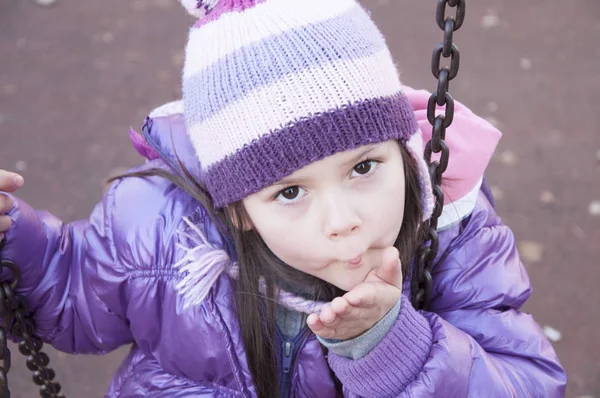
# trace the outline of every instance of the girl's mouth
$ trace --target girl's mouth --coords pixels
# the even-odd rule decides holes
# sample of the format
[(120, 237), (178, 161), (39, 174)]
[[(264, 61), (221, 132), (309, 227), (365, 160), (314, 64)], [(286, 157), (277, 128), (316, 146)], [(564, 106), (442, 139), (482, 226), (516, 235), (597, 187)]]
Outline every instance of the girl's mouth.
[(354, 268), (361, 265), (363, 261), (363, 259), (362, 255), (360, 255), (348, 261), (345, 262), (348, 264), (348, 268)]

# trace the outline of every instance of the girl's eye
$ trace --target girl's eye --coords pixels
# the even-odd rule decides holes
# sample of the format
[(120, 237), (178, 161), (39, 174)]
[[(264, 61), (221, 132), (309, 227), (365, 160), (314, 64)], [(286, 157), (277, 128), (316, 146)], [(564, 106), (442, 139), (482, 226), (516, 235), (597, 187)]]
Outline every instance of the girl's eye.
[(303, 194), (304, 190), (298, 186), (292, 186), (287, 188), (286, 188), (278, 193), (275, 199), (281, 202), (287, 204), (294, 202), (300, 198)]
[(368, 175), (369, 174), (373, 172), (376, 166), (379, 162), (378, 162), (374, 160), (367, 160), (358, 164), (353, 168), (352, 177), (356, 177), (357, 175), (362, 176)]

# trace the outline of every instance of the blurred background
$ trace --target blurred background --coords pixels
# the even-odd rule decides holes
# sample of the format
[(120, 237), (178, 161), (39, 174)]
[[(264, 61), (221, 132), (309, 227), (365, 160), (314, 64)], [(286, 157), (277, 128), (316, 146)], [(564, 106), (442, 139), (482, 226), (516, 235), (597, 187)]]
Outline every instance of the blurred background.
[[(568, 397), (600, 397), (599, 286), (600, 206), (600, 96), (600, 2), (596, 0), (533, 0), (527, 1), (467, 0), (466, 23), (454, 36), (461, 53), (460, 75), (451, 83), (451, 94), (500, 128), (505, 133), (487, 174), (502, 219), (513, 228), (535, 289), (525, 308), (545, 329), (569, 374)], [(126, 136), (129, 126), (139, 128), (146, 114), (156, 106), (180, 97), (180, 74), (188, 27), (192, 21), (175, 0), (113, 0), (91, 1), (63, 0), (0, 0), (0, 168), (19, 171), (27, 182), (19, 194), (35, 207), (46, 209), (67, 220), (86, 217), (103, 193), (105, 179), (141, 162)], [(443, 37), (435, 22), (436, 0), (363, 0), (389, 41), (407, 85), (432, 90), (437, 86), (430, 67), (432, 49)], [(102, 396), (127, 347), (105, 356), (71, 356), (51, 351), (51, 362), (68, 397)], [(39, 396), (22, 357), (12, 344), (13, 366), (9, 378), (13, 398)]]

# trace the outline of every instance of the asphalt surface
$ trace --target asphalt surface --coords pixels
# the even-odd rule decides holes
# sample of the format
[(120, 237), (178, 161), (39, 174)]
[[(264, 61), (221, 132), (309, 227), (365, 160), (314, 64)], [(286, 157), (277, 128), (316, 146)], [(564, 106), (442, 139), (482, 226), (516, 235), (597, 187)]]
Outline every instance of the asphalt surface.
[[(555, 347), (569, 375), (568, 397), (600, 397), (600, 344), (598, 340), (600, 298), (598, 260), (600, 237), (600, 141), (598, 115), (600, 108), (600, 3), (596, 0), (505, 2), (489, 0), (468, 1), (466, 25), (454, 36), (462, 55), (459, 75), (451, 86), (452, 95), (500, 127), (505, 134), (486, 176), (493, 187), (500, 216), (513, 228), (535, 289), (525, 308), (540, 324), (554, 329)], [(46, 209), (67, 220), (86, 217), (101, 196), (105, 178), (142, 161), (128, 143), (127, 127), (139, 127), (146, 113), (159, 104), (178, 98), (187, 28), (191, 21), (175, 0), (104, 0), (100, 2), (61, 0), (51, 6), (41, 6), (30, 0), (0, 0), (0, 168), (20, 171), (27, 181), (19, 195), (36, 207)], [(443, 37), (434, 20), (436, 1), (364, 0), (386, 35), (403, 73), (403, 82), (418, 88), (434, 89), (436, 84), (430, 70), (431, 50)], [(51, 352), (51, 362), (68, 397), (101, 397), (127, 348), (102, 357), (74, 356)], [(13, 398), (38, 396), (21, 356), (13, 346), (13, 369), (9, 375)]]

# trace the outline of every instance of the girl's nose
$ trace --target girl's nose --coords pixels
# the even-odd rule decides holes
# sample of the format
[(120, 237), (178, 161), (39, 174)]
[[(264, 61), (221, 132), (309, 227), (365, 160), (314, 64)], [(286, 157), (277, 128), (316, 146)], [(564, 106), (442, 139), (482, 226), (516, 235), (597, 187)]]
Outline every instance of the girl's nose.
[(345, 203), (341, 200), (337, 200), (326, 207), (324, 212), (325, 216), (325, 233), (328, 238), (333, 239), (337, 239), (354, 234), (360, 230), (362, 222), (356, 210), (349, 203)]

